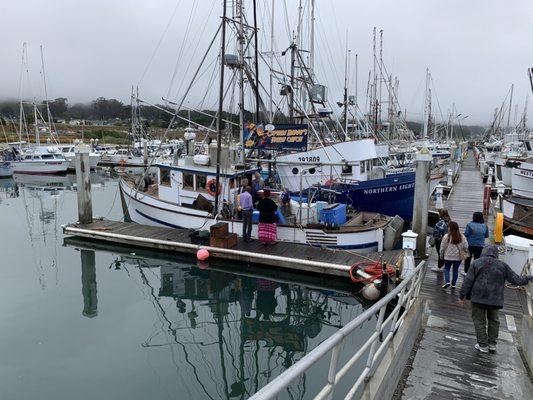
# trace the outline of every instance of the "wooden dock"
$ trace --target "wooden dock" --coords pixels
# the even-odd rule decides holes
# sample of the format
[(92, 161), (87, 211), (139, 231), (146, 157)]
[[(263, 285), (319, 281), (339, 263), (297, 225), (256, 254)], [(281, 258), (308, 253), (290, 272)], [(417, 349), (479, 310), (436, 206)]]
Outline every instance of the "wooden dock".
[(81, 237), (108, 243), (142, 247), (141, 248), (189, 254), (196, 254), (198, 249), (205, 248), (209, 250), (211, 257), (251, 264), (257, 264), (312, 273), (348, 277), (350, 268), (354, 263), (370, 259), (375, 260), (382, 259), (387, 262), (396, 265), (401, 257), (402, 251), (377, 252), (363, 257), (352, 251), (322, 248), (284, 242), (279, 242), (274, 245), (265, 246), (256, 240), (248, 243), (239, 238), (237, 246), (231, 249), (225, 249), (206, 246), (191, 243), (189, 236), (190, 230), (148, 226), (139, 224), (106, 220), (98, 220), (88, 224), (71, 224), (63, 226), (64, 235)]
[[(496, 354), (480, 354), (474, 348), (476, 340), (469, 304), (462, 306), (458, 303), (459, 289), (442, 289), (443, 279), (443, 272), (434, 272), (428, 269), (422, 287), (421, 295), (429, 310), (429, 316), (420, 340), (413, 351), (411, 364), (407, 366), (394, 398), (407, 400), (430, 399), (440, 400), (457, 399), (485, 400), (492, 399), (533, 399), (533, 384), (519, 352), (519, 337), (522, 317), (525, 310), (522, 293), (517, 290), (506, 289), (504, 307), (500, 313), (500, 333)], [(450, 199), (444, 204), (450, 213), (452, 219), (458, 223), (462, 231), (471, 219), (473, 211), (483, 211), (483, 186), (481, 174), (476, 170), (472, 153), (469, 153)], [(434, 266), (438, 258), (434, 248), (428, 266)], [(462, 283), (461, 274), (459, 280), (459, 288)]]

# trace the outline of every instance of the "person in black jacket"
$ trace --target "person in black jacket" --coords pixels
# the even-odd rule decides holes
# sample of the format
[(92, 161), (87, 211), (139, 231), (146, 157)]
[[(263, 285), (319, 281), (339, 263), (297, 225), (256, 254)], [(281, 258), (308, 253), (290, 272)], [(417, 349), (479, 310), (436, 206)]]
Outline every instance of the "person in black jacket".
[(460, 303), (464, 304), (465, 298), (469, 298), (471, 302), (472, 316), (476, 332), (477, 342), (475, 349), (483, 353), (495, 353), (499, 329), (499, 309), (503, 308), (504, 300), (504, 289), (506, 281), (516, 285), (522, 286), (533, 280), (533, 276), (519, 276), (505, 263), (498, 259), (498, 247), (494, 245), (487, 245), (481, 253), (481, 257), (473, 262), (464, 280), (460, 293)]
[(277, 238), (277, 225), (276, 227), (277, 217), (276, 213), (278, 208), (276, 203), (270, 198), (270, 189), (264, 189), (262, 199), (258, 202), (256, 207), (259, 212), (258, 239), (264, 244), (270, 244), (276, 242)]

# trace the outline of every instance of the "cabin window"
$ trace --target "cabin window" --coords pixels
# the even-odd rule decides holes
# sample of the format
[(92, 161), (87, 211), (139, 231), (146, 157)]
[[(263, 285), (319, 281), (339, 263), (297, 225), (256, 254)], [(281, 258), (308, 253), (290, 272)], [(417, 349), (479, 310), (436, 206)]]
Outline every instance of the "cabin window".
[(54, 155), (50, 154), (44, 154), (40, 157), (45, 160), (48, 159), (54, 159)]
[(365, 173), (366, 169), (366, 166), (365, 161), (361, 161), (363, 162), (360, 162), (360, 172), (361, 174)]
[(170, 170), (166, 168), (161, 168), (160, 171), (160, 184), (164, 186), (171, 186), (170, 174)]
[(343, 165), (342, 168), (342, 174), (346, 174), (351, 175), (352, 173), (352, 166), (350, 165)]
[(206, 175), (196, 175), (196, 190), (199, 191), (206, 191), (207, 177)]
[(193, 174), (183, 173), (183, 188), (187, 188), (193, 190), (194, 190), (194, 176)]

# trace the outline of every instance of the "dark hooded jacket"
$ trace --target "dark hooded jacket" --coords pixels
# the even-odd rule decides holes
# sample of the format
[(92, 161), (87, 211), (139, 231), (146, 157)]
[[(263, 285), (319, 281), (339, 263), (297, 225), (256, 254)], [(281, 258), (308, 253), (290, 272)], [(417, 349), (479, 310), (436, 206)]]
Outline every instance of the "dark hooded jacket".
[(531, 280), (533, 280), (533, 276), (519, 276), (505, 263), (498, 259), (498, 247), (494, 245), (487, 245), (483, 250), (480, 258), (473, 262), (464, 281), (460, 291), (460, 298), (464, 299), (470, 291), (470, 302), (483, 306), (487, 306), (497, 308), (502, 308), (504, 301), (504, 287), (506, 281), (516, 285), (525, 285)]

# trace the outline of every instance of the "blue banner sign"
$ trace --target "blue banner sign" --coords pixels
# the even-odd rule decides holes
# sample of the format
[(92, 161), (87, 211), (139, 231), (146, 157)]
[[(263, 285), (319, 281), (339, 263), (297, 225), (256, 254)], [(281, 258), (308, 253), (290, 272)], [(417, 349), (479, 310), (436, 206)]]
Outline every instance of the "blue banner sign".
[(278, 150), (286, 150), (303, 151), (307, 150), (308, 132), (308, 124), (265, 124), (245, 123), (244, 128), (244, 148), (249, 149)]

